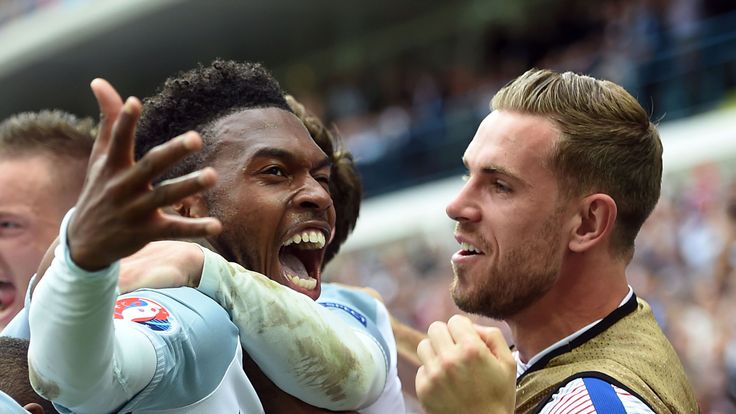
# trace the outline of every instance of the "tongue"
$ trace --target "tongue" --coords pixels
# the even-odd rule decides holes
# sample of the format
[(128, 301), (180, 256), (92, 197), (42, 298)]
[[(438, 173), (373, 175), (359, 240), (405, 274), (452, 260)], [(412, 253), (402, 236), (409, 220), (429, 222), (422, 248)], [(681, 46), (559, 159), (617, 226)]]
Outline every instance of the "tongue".
[(302, 279), (309, 279), (310, 277), (303, 263), (294, 255), (287, 252), (281, 251), (279, 255), (282, 266), (285, 267), (289, 274), (293, 276), (297, 276)]
[(12, 304), (16, 297), (16, 289), (13, 284), (4, 282), (0, 282), (0, 310), (4, 309)]

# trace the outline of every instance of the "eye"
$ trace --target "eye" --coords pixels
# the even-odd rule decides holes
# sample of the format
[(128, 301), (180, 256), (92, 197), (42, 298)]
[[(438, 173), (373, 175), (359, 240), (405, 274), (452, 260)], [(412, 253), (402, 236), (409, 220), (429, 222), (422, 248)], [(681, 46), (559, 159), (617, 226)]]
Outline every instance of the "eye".
[(503, 182), (501, 181), (494, 181), (493, 186), (497, 192), (502, 193), (511, 193), (512, 191), (510, 187)]
[(0, 219), (0, 235), (11, 235), (18, 234), (22, 229), (22, 225), (18, 222), (13, 220), (5, 219)]
[(264, 174), (278, 176), (284, 177), (286, 176), (286, 172), (282, 167), (278, 166), (273, 166), (266, 168), (263, 172)]
[(330, 174), (319, 173), (313, 175), (312, 178), (319, 183), (322, 188), (329, 192), (330, 190), (329, 186), (330, 182)]
[(315, 180), (322, 184), (329, 185), (331, 177), (328, 175), (319, 175), (315, 177)]

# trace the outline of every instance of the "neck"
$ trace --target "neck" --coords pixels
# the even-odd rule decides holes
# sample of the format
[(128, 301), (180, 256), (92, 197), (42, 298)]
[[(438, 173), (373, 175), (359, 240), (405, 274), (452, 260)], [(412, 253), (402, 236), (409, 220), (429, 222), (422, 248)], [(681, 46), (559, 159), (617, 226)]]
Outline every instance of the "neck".
[(607, 259), (595, 260), (591, 257), (575, 257), (563, 266), (560, 276), (550, 291), (523, 311), (506, 320), (511, 330), (521, 360), (526, 362), (549, 346), (613, 312), (619, 305), (628, 292), (628, 287), (625, 275), (625, 262), (618, 260), (612, 260), (606, 255)]

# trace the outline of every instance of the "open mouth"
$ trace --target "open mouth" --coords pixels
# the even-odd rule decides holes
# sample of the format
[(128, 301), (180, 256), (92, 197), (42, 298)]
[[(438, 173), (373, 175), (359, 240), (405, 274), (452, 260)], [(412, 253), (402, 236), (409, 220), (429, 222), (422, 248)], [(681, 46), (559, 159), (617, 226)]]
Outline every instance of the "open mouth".
[(10, 282), (6, 281), (0, 281), (0, 313), (12, 306), (16, 298), (17, 290), (14, 284)]
[(479, 249), (470, 243), (462, 242), (461, 245), (461, 249), (458, 253), (463, 256), (480, 255), (484, 253)]
[(326, 237), (322, 230), (312, 229), (307, 229), (292, 236), (283, 243), (279, 253), (279, 258), (282, 266), (283, 274), (289, 287), (311, 297), (320, 294), (318, 290), (322, 260), (326, 243)]

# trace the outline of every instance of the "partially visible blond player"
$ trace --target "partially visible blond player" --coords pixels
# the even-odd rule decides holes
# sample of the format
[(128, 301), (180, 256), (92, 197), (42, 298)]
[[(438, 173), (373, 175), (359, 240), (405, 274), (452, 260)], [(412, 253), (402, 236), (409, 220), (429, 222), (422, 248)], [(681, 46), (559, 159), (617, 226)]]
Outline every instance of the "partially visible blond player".
[(45, 110), (37, 112), (27, 112), (13, 115), (0, 123), (0, 331), (4, 328), (23, 307), (25, 294), (31, 277), (35, 272), (44, 254), (57, 235), (60, 222), (64, 215), (75, 203), (83, 183), (94, 138), (94, 122), (90, 119), (80, 119), (71, 114), (57, 110)]

